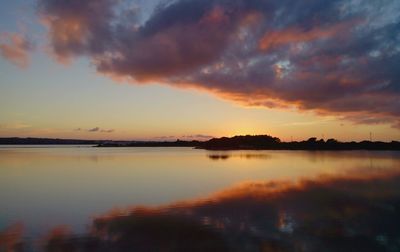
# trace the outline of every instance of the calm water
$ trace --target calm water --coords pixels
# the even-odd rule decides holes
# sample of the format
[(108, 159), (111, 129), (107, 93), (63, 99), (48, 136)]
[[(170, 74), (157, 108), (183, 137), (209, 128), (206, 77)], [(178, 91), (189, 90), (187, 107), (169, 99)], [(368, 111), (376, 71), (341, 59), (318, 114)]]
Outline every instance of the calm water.
[[(66, 238), (70, 233), (87, 238), (90, 229), (109, 233), (108, 224), (120, 232), (118, 237), (143, 237), (134, 246), (145, 249), (137, 251), (159, 251), (142, 241), (144, 236), (159, 237), (158, 244), (167, 251), (178, 251), (179, 245), (171, 245), (176, 230), (178, 236), (193, 232), (193, 237), (187, 238), (191, 245), (202, 251), (231, 251), (233, 247), (240, 251), (318, 251), (319, 246), (329, 244), (335, 252), (335, 246), (353, 246), (359, 246), (355, 239), (372, 251), (396, 251), (400, 246), (400, 152), (371, 152), (363, 151), (329, 152), (289, 151), (246, 151), (212, 152), (187, 148), (97, 148), (85, 146), (30, 147), (15, 147), (0, 146), (0, 232), (0, 249), (4, 238), (18, 233), (21, 239), (44, 239), (51, 231)], [(98, 248), (115, 250), (128, 247), (127, 243), (104, 240), (95, 235)], [(114, 221), (124, 218), (124, 223), (139, 223), (147, 227), (137, 226), (119, 230)], [(164, 238), (154, 226), (168, 229), (168, 240)], [(171, 218), (177, 223), (171, 231)], [(398, 226), (380, 224), (388, 222)], [(183, 223), (189, 219), (191, 224)], [(141, 232), (137, 234), (135, 227)]]

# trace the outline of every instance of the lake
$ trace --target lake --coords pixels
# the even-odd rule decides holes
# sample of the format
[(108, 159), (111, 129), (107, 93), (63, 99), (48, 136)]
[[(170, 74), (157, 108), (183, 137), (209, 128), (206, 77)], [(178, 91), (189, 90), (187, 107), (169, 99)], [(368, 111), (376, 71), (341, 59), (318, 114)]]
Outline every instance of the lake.
[[(400, 246), (400, 152), (382, 151), (211, 151), (186, 148), (99, 148), (88, 146), (0, 146), (0, 232), (0, 252), (2, 238), (17, 234), (21, 240), (49, 240), (49, 233), (61, 235), (71, 244), (77, 240), (65, 238), (71, 235), (93, 239), (99, 251), (123, 250), (130, 246), (144, 249), (136, 251), (159, 251), (145, 242), (148, 237), (158, 237), (157, 244), (167, 251), (189, 251), (187, 246), (193, 246), (201, 251), (256, 251), (317, 251), (322, 247), (337, 250), (356, 247), (365, 251), (396, 251)], [(119, 237), (141, 237), (134, 245), (106, 239), (94, 231), (111, 232), (110, 225), (119, 232)], [(114, 223), (117, 218), (125, 223), (140, 223), (144, 226), (130, 227), (129, 232)], [(184, 248), (177, 236), (193, 232)], [(163, 226), (170, 233), (167, 240), (158, 228)], [(156, 227), (148, 224), (158, 220)], [(32, 250), (36, 246), (23, 245)], [(83, 246), (80, 240), (76, 247)]]

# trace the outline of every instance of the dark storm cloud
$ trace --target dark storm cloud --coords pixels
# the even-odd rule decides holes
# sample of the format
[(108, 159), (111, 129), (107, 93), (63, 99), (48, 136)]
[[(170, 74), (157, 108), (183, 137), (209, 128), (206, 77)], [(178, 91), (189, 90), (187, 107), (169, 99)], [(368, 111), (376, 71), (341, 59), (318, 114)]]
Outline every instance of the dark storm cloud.
[(191, 86), (211, 91), (225, 98), (249, 105), (272, 107), (294, 107), (305, 110), (311, 110), (323, 114), (332, 114), (361, 123), (388, 123), (399, 126), (400, 109), (400, 2), (394, 0), (370, 1), (341, 0), (335, 1), (317, 0), (303, 1), (273, 0), (182, 0), (159, 4), (146, 22), (137, 22), (141, 8), (126, 8), (126, 2), (113, 0), (90, 0), (84, 1), (72, 0), (39, 0), (40, 15), (48, 26), (50, 42), (54, 54), (62, 61), (81, 54), (90, 57), (99, 72), (118, 78), (126, 78), (136, 82), (158, 82), (179, 86)]

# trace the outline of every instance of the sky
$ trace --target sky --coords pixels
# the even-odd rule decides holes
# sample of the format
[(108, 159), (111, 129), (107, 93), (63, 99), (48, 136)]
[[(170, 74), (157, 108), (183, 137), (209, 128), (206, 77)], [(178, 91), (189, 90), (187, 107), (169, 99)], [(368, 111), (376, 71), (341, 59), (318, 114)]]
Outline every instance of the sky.
[(214, 137), (250, 134), (270, 134), (285, 141), (306, 139), (310, 137), (339, 139), (344, 141), (370, 139), (387, 141), (400, 139), (400, 2), (395, 0), (338, 0), (334, 1), (318, 0), (302, 1), (276, 0), (61, 0), (17, 0), (3, 2), (0, 11), (0, 137), (48, 137), (89, 139), (142, 140), (208, 139)]

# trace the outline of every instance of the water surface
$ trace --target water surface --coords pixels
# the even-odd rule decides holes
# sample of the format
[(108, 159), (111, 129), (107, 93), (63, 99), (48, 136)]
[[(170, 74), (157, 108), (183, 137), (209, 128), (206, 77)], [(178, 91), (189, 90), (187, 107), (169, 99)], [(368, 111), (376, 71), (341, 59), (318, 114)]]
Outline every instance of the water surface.
[[(126, 216), (135, 211), (141, 206), (153, 212), (160, 209), (175, 216), (186, 216), (189, 211), (192, 217), (202, 225), (217, 227), (227, 227), (229, 222), (237, 226), (237, 230), (246, 230), (246, 221), (253, 220), (253, 229), (247, 227), (251, 235), (265, 241), (276, 240), (277, 235), (293, 235), (305, 217), (301, 213), (308, 211), (292, 204), (303, 205), (315, 210), (315, 204), (319, 204), (318, 209), (332, 206), (336, 203), (344, 205), (351, 201), (346, 195), (355, 195), (365, 197), (376, 194), (385, 199), (383, 208), (391, 209), (392, 213), (398, 211), (398, 197), (400, 193), (400, 186), (395, 178), (400, 174), (400, 153), (388, 151), (381, 152), (355, 151), (320, 152), (312, 151), (243, 151), (213, 152), (188, 148), (97, 148), (86, 146), (1, 146), (0, 151), (0, 230), (7, 230), (19, 223), (23, 228), (24, 237), (42, 237), (55, 227), (63, 225), (75, 234), (85, 234), (96, 219), (111, 212)], [(266, 220), (254, 217), (253, 208), (242, 210), (242, 206), (256, 206), (264, 210)], [(373, 236), (378, 245), (390, 240), (383, 231)], [(354, 220), (338, 215), (336, 219), (339, 223)], [(345, 232), (357, 234), (358, 228), (352, 228)], [(320, 191), (328, 190), (325, 194), (315, 195), (316, 188)], [(252, 240), (248, 233), (239, 237)], [(357, 198), (358, 208), (363, 206)], [(327, 206), (325, 200), (333, 200)], [(259, 246), (270, 246), (261, 242)], [(292, 193), (300, 190), (303, 194)], [(373, 197), (367, 202), (375, 202)], [(266, 224), (262, 227), (257, 227), (262, 223)], [(358, 226), (367, 225), (358, 222)], [(290, 247), (293, 243), (284, 243)], [(348, 211), (355, 210), (349, 206)], [(227, 206), (225, 201), (232, 202)], [(330, 219), (329, 215), (322, 219)], [(343, 190), (337, 195), (338, 189)]]

